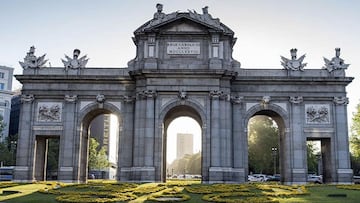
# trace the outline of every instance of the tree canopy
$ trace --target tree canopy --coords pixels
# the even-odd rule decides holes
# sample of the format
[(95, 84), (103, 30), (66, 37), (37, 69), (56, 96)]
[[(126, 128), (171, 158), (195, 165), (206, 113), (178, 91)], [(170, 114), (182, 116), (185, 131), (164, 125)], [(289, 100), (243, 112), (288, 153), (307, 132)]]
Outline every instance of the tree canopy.
[(177, 174), (177, 175), (182, 174), (192, 174), (194, 175), (201, 174), (201, 152), (197, 152), (199, 153), (193, 154), (191, 155), (187, 154), (181, 158), (175, 160), (167, 167), (168, 171), (168, 175), (172, 175)]
[[(249, 128), (248, 140), (249, 166), (249, 171), (255, 173), (263, 173), (270, 174), (274, 173), (274, 156), (276, 156), (276, 168), (278, 168), (279, 146), (278, 128), (276, 124), (270, 117), (266, 116), (254, 116), (249, 122), (248, 128)], [(276, 152), (271, 151), (274, 148), (276, 148)]]
[(89, 149), (89, 160), (88, 165), (90, 170), (101, 170), (106, 168), (109, 167), (110, 164), (107, 158), (106, 151), (107, 150), (103, 147), (100, 148), (99, 143), (95, 138), (90, 138)]
[(360, 173), (360, 103), (359, 103), (356, 108), (356, 112), (353, 113), (351, 129), (350, 145), (351, 153), (351, 157), (352, 167), (354, 171), (354, 174), (359, 175)]

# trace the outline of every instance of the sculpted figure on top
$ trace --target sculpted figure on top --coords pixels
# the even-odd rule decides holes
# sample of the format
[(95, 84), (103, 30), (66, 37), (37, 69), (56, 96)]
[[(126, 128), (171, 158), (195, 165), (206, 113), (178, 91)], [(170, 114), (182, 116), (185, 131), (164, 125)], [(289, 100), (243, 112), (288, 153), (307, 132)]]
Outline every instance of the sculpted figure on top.
[(66, 70), (71, 69), (84, 68), (86, 65), (89, 59), (86, 59), (87, 56), (86, 55), (80, 58), (79, 59), (80, 51), (79, 49), (75, 49), (73, 52), (73, 58), (71, 58), (66, 55), (65, 56), (66, 60), (62, 59), (62, 61), (64, 65)]
[(325, 66), (322, 68), (328, 70), (330, 72), (335, 71), (333, 70), (343, 69), (347, 69), (350, 64), (345, 64), (343, 59), (340, 58), (340, 48), (335, 48), (335, 57), (334, 57), (330, 60), (324, 57)]
[(44, 59), (46, 54), (42, 55), (44, 56), (38, 57), (37, 57), (34, 55), (35, 51), (35, 47), (33, 46), (31, 46), (29, 52), (27, 52), (27, 54), (24, 59), (24, 62), (20, 62), (19, 60), (20, 65), (24, 68), (23, 69), (31, 68), (35, 69), (36, 68), (40, 68), (45, 67), (45, 63), (48, 61)]
[[(207, 24), (214, 26), (219, 29), (224, 30), (224, 29), (221, 25), (219, 19), (214, 19), (208, 12), (208, 6), (204, 6), (206, 7), (202, 8), (203, 14), (198, 14), (194, 9), (193, 11), (189, 10), (189, 15), (194, 19), (196, 19)], [(143, 31), (144, 30), (158, 24), (177, 17), (178, 11), (168, 14), (163, 13), (163, 5), (159, 3), (157, 5), (156, 3), (157, 12), (155, 13), (153, 18), (148, 25), (143, 27)]]
[(159, 3), (157, 4), (156, 5), (157, 11), (154, 15), (154, 19), (161, 19), (165, 17), (165, 15), (162, 11), (163, 7), (163, 5)]
[(305, 59), (305, 54), (303, 55), (298, 59), (297, 58), (297, 49), (295, 48), (290, 50), (291, 55), (291, 59), (286, 58), (282, 56), (281, 55), (282, 62), (281, 60), (281, 64), (285, 69), (290, 70), (296, 71), (301, 70), (299, 71), (304, 71), (303, 69), (307, 64), (308, 63), (303, 63), (304, 57)]

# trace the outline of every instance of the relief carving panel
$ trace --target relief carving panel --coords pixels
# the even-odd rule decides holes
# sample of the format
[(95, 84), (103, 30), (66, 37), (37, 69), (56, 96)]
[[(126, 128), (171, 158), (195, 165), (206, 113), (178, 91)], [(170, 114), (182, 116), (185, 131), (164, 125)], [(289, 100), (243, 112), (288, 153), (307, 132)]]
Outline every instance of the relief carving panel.
[(306, 123), (309, 124), (329, 124), (330, 122), (330, 106), (326, 104), (306, 104), (305, 107), (305, 113)]
[(60, 102), (40, 102), (38, 103), (37, 112), (37, 121), (42, 122), (61, 122), (62, 107), (62, 103)]

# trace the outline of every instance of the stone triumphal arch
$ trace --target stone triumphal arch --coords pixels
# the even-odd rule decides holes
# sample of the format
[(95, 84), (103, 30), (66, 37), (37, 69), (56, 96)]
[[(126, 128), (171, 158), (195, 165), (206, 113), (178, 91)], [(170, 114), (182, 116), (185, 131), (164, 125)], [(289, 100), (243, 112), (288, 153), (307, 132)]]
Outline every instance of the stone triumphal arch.
[(59, 151), (58, 180), (72, 182), (87, 181), (88, 139), (88, 129), (90, 120), (99, 114), (112, 113), (118, 117), (119, 127), (117, 177), (118, 181), (165, 181), (165, 145), (166, 130), (173, 119), (179, 116), (189, 116), (198, 122), (202, 130), (202, 180), (207, 183), (220, 182), (247, 182), (248, 166), (248, 142), (247, 127), (249, 119), (256, 115), (268, 115), (279, 124), (280, 140), (280, 170), (283, 183), (305, 183), (307, 175), (306, 140), (320, 140), (325, 181), (335, 183), (351, 183), (352, 171), (350, 167), (346, 108), (348, 101), (345, 88), (354, 78), (344, 76), (347, 65), (340, 57), (340, 49), (336, 49), (336, 55), (331, 59), (326, 59), (323, 69), (305, 69), (304, 56), (297, 58), (297, 49), (291, 49), (291, 58), (281, 57), (284, 69), (248, 69), (240, 68), (240, 63), (232, 58), (232, 52), (236, 39), (232, 30), (208, 13), (206, 6), (201, 14), (194, 12), (177, 12), (165, 14), (159, 6), (153, 18), (135, 30), (133, 40), (136, 46), (136, 57), (128, 63), (127, 68), (86, 68), (87, 58), (79, 56), (80, 50), (74, 50), (73, 57), (66, 57), (63, 61), (65, 67), (45, 67), (45, 56), (35, 57), (35, 47), (32, 47), (21, 64), (24, 69), (22, 74), (15, 77), (23, 84), (19, 136), (15, 174), (15, 179), (19, 181), (44, 180), (47, 139), (55, 138), (60, 140)]

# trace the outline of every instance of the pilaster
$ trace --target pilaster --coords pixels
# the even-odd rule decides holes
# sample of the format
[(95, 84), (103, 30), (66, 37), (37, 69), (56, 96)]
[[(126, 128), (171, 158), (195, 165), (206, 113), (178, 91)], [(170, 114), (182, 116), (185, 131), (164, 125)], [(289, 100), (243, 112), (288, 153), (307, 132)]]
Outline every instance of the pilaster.
[(352, 177), (353, 173), (350, 163), (349, 144), (347, 129), (348, 125), (347, 120), (347, 110), (348, 98), (344, 97), (334, 97), (333, 102), (334, 102), (335, 114), (334, 124), (336, 127), (335, 139), (336, 145), (336, 170), (337, 182), (342, 183), (348, 183), (352, 181)]
[(32, 160), (34, 159), (32, 151), (33, 151), (34, 146), (31, 127), (33, 118), (33, 108), (34, 95), (22, 95), (21, 98), (21, 104), (22, 102), (19, 120), (19, 134), (17, 146), (17, 150), (16, 165), (14, 175), (14, 181), (32, 181), (33, 177), (32, 176), (32, 171), (33, 164)]
[(58, 181), (68, 182), (72, 182), (74, 175), (74, 164), (75, 162), (73, 154), (75, 153), (74, 148), (74, 140), (76, 133), (76, 129), (77, 121), (76, 117), (77, 113), (76, 107), (77, 101), (77, 95), (65, 95), (64, 99), (65, 103), (63, 111), (64, 112), (63, 129), (63, 133), (60, 137), (59, 161), (58, 176)]
[(292, 148), (286, 148), (286, 151), (282, 150), (281, 153), (289, 154), (288, 150), (292, 150), (292, 157), (289, 158), (292, 160), (292, 183), (306, 183), (307, 179), (307, 154), (306, 137), (304, 136), (303, 125), (303, 96), (291, 96), (289, 99), (290, 105), (291, 117), (290, 121), (291, 129), (290, 135), (292, 144), (291, 143)]

